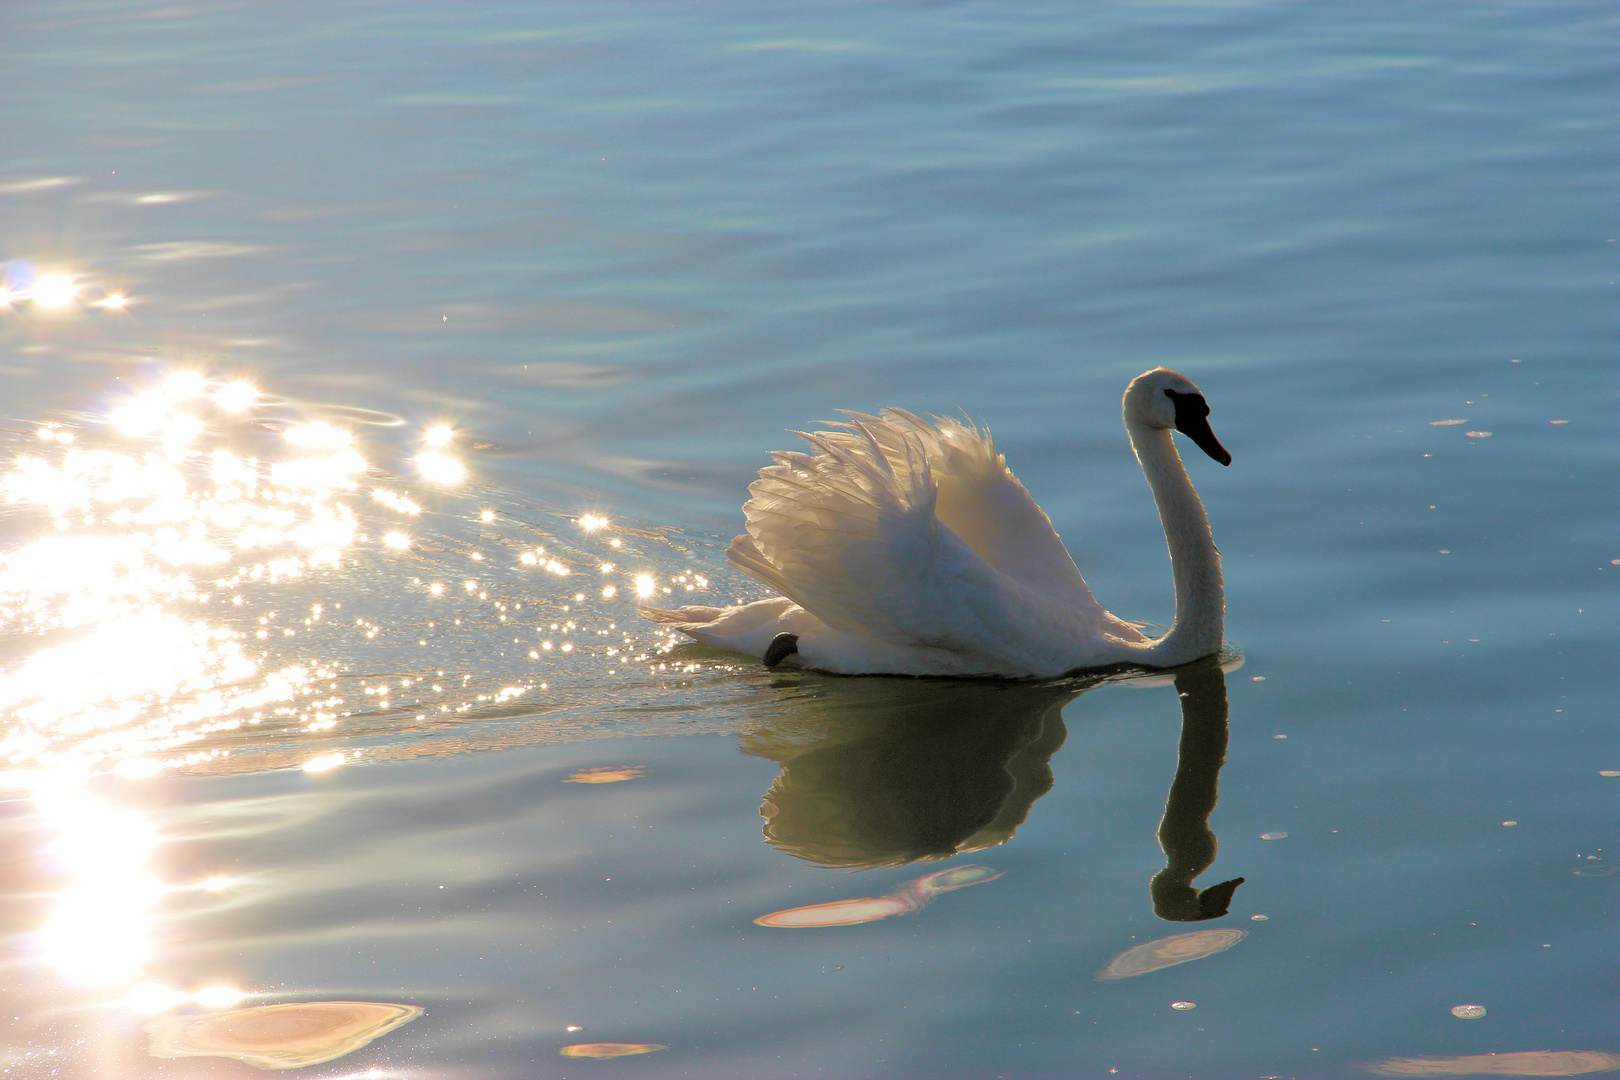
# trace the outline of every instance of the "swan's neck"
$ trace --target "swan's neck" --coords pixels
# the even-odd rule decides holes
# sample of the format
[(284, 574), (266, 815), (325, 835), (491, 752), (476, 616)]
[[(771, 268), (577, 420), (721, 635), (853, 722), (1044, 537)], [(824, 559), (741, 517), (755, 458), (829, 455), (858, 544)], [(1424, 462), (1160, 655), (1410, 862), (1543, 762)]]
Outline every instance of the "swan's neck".
[(1188, 477), (1169, 430), (1153, 428), (1129, 418), (1126, 425), (1133, 449), (1155, 498), (1172, 565), (1175, 593), (1175, 621), (1169, 632), (1146, 647), (1146, 660), (1154, 666), (1173, 667), (1217, 653), (1223, 640), (1224, 590), (1219, 553), (1212, 539), (1204, 508)]

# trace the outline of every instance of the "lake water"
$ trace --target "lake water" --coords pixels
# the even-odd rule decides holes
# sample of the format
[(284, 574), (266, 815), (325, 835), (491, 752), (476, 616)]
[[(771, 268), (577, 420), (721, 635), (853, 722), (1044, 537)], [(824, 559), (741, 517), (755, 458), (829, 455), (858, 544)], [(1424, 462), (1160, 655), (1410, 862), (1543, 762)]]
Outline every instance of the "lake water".
[[(1611, 4), (1535, 3), (227, 4), (8, 3), (1, 8), (0, 409), (1, 1068), (8, 1077), (240, 1077), (275, 1064), (315, 1077), (1234, 1078), (1620, 1072), (1620, 746), (1615, 737), (1620, 281), (1620, 13)], [(720, 602), (762, 593), (723, 561), (752, 472), (839, 408), (972, 413), (1052, 518), (1102, 602), (1125, 617), (1171, 621), (1163, 535), (1117, 419), (1124, 383), (1162, 363), (1198, 382), (1233, 466), (1187, 458), (1226, 561), (1230, 657), (1165, 679), (1039, 686), (815, 677), (680, 643), (636, 617), (633, 596)], [(771, 912), (855, 899), (810, 928), (757, 925)]]

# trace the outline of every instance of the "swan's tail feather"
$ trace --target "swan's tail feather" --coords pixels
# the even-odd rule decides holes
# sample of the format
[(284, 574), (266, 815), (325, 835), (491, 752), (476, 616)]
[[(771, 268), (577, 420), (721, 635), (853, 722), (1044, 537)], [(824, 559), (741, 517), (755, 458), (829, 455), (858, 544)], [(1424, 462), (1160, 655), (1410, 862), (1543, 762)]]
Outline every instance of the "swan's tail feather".
[(678, 609), (664, 609), (647, 606), (637, 606), (637, 612), (652, 622), (663, 624), (701, 624), (715, 621), (726, 609), (718, 607), (702, 606), (689, 606)]
[(880, 419), (861, 416), (830, 431), (798, 432), (813, 452), (779, 451), (750, 487), (750, 498), (743, 508), (749, 533), (736, 538), (726, 552), (730, 563), (838, 628), (894, 636), (894, 627), (870, 605), (871, 575), (881, 575), (883, 561), (893, 554), (896, 537), (926, 534), (933, 520), (935, 492), (926, 449), (912, 437), (903, 435), (897, 442)]
[(775, 636), (789, 625), (800, 631), (806, 626), (806, 617), (787, 597), (774, 597), (734, 607), (690, 606), (674, 609), (639, 607), (640, 613), (652, 621), (680, 632), (703, 644), (716, 648), (762, 656)]
[(743, 534), (735, 537), (725, 553), (728, 563), (803, 606), (790, 579), (783, 575), (780, 568), (767, 557), (750, 535)]

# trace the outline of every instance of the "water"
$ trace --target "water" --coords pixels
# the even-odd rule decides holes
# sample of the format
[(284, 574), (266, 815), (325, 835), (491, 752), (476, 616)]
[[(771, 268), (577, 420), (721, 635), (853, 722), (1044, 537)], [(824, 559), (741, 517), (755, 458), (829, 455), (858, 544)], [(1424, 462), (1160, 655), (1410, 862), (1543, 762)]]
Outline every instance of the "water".
[[(12, 297), (0, 318), (4, 498), (0, 606), (6, 765), (2, 1063), (12, 1076), (247, 1076), (232, 1058), (153, 1058), (146, 1024), (270, 1004), (362, 1000), (427, 1010), (307, 1073), (333, 1076), (1218, 1077), (1614, 1071), (1615, 771), (1609, 677), (1615, 637), (1616, 175), (1617, 19), (1603, 5), (970, 4), (752, 7), (660, 4), (175, 8), (8, 4), (1, 13), (0, 234)], [(1049, 513), (1104, 604), (1129, 618), (1170, 621), (1163, 539), (1116, 417), (1125, 381), (1162, 362), (1200, 383), (1233, 467), (1188, 459), (1226, 560), (1229, 635), (1243, 666), (1142, 685), (999, 687), (781, 675), (659, 636), (626, 602), (641, 587), (711, 601), (758, 595), (720, 555), (764, 454), (841, 408), (970, 409)], [(918, 878), (972, 863), (1002, 875), (860, 926), (758, 927), (767, 913), (847, 899), (918, 896)], [(1097, 978), (1127, 950), (1200, 929), (1249, 931), (1219, 951), (1122, 978)], [(1198, 892), (1242, 876), (1227, 913), (1189, 927)], [(595, 1042), (667, 1048), (583, 1062), (558, 1051)], [(48, 308), (54, 274), (78, 291)]]

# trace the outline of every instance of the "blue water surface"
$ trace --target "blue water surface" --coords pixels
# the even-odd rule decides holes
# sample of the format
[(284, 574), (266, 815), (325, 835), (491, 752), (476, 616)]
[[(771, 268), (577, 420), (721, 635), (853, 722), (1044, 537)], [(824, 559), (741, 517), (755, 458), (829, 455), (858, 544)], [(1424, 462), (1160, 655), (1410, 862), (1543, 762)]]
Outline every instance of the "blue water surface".
[[(1595, 3), (1119, 3), (9, 4), (0, 9), (0, 257), (10, 292), (0, 315), (0, 705), (7, 795), (0, 1067), (13, 1076), (251, 1076), (231, 1057), (153, 1058), (147, 1024), (222, 1007), (192, 1000), (134, 1009), (138, 991), (234, 987), (238, 1006), (337, 1000), (415, 1004), (427, 1014), (300, 1075), (434, 1077), (1230, 1078), (1618, 1071), (1614, 702), (1620, 221), (1620, 11)], [(783, 674), (661, 636), (625, 603), (640, 580), (705, 603), (763, 594), (722, 557), (754, 470), (839, 409), (967, 413), (988, 427), (1111, 611), (1165, 625), (1174, 615), (1162, 531), (1116, 417), (1125, 382), (1162, 363), (1201, 386), (1232, 467), (1186, 452), (1226, 565), (1229, 731), (1208, 884), (1244, 876), (1226, 916), (1190, 925), (1157, 914), (1148, 883), (1167, 864), (1156, 835), (1173, 777), (1212, 777), (1220, 757), (1177, 756), (1184, 713), (1218, 730), (1219, 698), (1205, 683), (1008, 688)], [(231, 496), (288, 517), (282, 539), (198, 552), (230, 526), (215, 451), (271, 465), (306, 423), (347, 431), (364, 466), (318, 495), (286, 478)], [(780, 931), (751, 921), (781, 908), (892, 894), (954, 852), (1003, 874), (904, 916), (853, 926)], [(1129, 947), (1208, 927), (1249, 931), (1228, 951), (1122, 980), (1096, 976)], [(139, 393), (200, 425), (183, 438), (115, 420)], [(461, 475), (438, 480), (419, 455), (441, 424)], [(587, 1041), (667, 1046), (616, 1060), (560, 1056)], [(194, 403), (236, 380), (257, 388), (249, 410)], [(77, 290), (57, 308), (33, 290), (57, 274)], [(327, 549), (292, 534), (353, 526)], [(624, 770), (617, 783), (567, 783), (588, 769)]]

